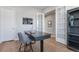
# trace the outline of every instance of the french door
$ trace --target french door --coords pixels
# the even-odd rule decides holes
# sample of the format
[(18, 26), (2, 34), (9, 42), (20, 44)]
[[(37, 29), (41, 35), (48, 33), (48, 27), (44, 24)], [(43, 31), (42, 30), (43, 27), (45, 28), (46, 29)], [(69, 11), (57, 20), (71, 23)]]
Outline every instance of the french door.
[(43, 22), (44, 24), (44, 14), (42, 13), (38, 13), (37, 16), (37, 31), (42, 32), (43, 32), (44, 27)]

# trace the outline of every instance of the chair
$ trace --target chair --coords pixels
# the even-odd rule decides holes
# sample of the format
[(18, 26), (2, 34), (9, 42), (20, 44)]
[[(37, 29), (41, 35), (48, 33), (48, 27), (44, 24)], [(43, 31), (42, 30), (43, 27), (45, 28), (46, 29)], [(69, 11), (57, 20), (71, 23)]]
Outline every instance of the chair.
[(35, 38), (30, 34), (32, 33), (29, 33), (25, 32), (25, 33), (28, 37), (28, 38), (32, 40), (32, 43), (36, 43), (36, 42)]
[(29, 38), (28, 37), (25, 33), (23, 33), (19, 32), (18, 35), (20, 43), (21, 42), (20, 46), (19, 51), (21, 51), (21, 47), (23, 43), (24, 45), (23, 46), (24, 48), (24, 53), (26, 51), (25, 48), (26, 50), (27, 46), (29, 46), (31, 51), (33, 51), (32, 44), (33, 44), (31, 39)]

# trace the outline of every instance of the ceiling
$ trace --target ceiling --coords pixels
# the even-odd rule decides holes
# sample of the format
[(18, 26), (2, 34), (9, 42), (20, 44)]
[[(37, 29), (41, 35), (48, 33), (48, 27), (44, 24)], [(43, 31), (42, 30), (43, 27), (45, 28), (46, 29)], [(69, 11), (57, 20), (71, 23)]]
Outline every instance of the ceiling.
[(34, 8), (41, 9), (42, 10), (47, 8), (51, 6), (31, 6)]
[[(22, 8), (28, 7), (35, 8), (41, 10), (43, 10), (50, 7), (55, 7), (53, 6), (15, 6), (17, 7), (13, 6), (14, 7), (8, 6), (10, 8), (14, 8), (12, 7), (17, 8), (15, 7)], [(6, 7), (6, 6), (5, 5), (5, 7)]]
[(55, 16), (55, 10), (48, 12), (45, 14), (45, 17), (49, 15), (53, 15), (54, 14)]

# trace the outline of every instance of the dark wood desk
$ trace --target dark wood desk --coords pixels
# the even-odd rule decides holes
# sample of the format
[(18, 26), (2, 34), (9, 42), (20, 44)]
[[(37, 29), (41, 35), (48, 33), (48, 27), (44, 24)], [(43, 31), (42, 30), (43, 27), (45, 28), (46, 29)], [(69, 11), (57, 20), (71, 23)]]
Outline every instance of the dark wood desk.
[(35, 32), (30, 34), (35, 38), (36, 41), (40, 41), (40, 51), (43, 52), (44, 50), (44, 40), (50, 38), (51, 38), (51, 34), (40, 32)]

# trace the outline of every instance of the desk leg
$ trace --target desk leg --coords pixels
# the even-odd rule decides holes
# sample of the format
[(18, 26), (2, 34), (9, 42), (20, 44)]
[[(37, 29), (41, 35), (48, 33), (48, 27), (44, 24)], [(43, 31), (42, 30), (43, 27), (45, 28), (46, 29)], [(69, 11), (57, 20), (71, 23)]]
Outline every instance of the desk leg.
[(43, 52), (44, 48), (43, 45), (44, 47), (44, 43), (42, 39), (40, 42), (40, 52)]

